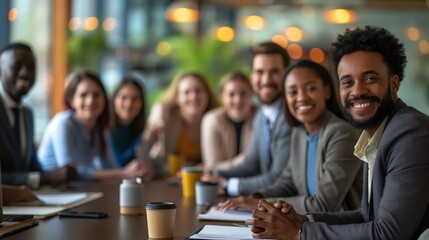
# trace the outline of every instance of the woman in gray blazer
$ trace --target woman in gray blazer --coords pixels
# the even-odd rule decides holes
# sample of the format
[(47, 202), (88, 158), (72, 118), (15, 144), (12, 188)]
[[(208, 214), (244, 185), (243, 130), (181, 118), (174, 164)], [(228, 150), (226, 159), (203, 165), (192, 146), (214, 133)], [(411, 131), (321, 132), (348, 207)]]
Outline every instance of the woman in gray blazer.
[(288, 122), (293, 127), (292, 134), (291, 156), (288, 164), (283, 173), (274, 184), (251, 196), (228, 199), (219, 209), (223, 211), (232, 208), (241, 207), (251, 209), (256, 208), (260, 197), (269, 198), (276, 200), (280, 198), (293, 205), (296, 211), (301, 213), (319, 211), (337, 211), (357, 208), (360, 202), (362, 190), (362, 176), (361, 161), (353, 155), (353, 148), (358, 136), (358, 132), (344, 120), (336, 97), (332, 79), (329, 73), (323, 66), (308, 60), (301, 60), (288, 68), (283, 79), (284, 97), (287, 104), (285, 115)]

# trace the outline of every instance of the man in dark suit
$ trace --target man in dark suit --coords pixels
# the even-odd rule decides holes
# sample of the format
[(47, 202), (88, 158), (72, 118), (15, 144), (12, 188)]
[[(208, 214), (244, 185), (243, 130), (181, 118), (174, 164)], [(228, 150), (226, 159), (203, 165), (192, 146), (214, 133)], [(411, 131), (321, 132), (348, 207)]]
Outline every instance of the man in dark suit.
[(282, 77), (286, 68), (289, 64), (289, 57), (285, 49), (272, 42), (266, 42), (256, 45), (252, 50), (252, 72), (250, 78), (253, 90), (258, 97), (261, 103), (261, 107), (255, 116), (253, 124), (253, 134), (244, 160), (241, 164), (226, 170), (219, 170), (216, 174), (224, 178), (223, 186), (226, 194), (231, 196), (246, 195), (256, 192), (275, 182), (281, 174), (286, 166), (289, 158), (290, 148), (291, 129), (285, 120), (284, 113), (285, 104), (282, 98)]
[(399, 99), (397, 93), (404, 74), (406, 59), (403, 46), (395, 36), (383, 28), (367, 26), (362, 29), (348, 30), (337, 38), (337, 42), (333, 43), (333, 61), (336, 68), (339, 81), (340, 96), (344, 111), (349, 121), (355, 126), (364, 130), (355, 147), (355, 155), (364, 161), (364, 186), (361, 207), (357, 210), (338, 213), (314, 213), (305, 216), (297, 214), (291, 205), (285, 202), (280, 202), (272, 204), (262, 200), (252, 215), (256, 218), (248, 223), (253, 225), (254, 238), (300, 239), (416, 239), (429, 225), (429, 159), (426, 154), (429, 144), (429, 117), (409, 106)]
[(35, 189), (40, 185), (57, 185), (67, 180), (73, 176), (73, 169), (69, 167), (64, 167), (53, 172), (43, 172), (37, 159), (35, 146), (33, 140), (33, 116), (31, 110), (24, 106), (21, 101), (23, 96), (27, 94), (35, 82), (36, 70), (36, 61), (31, 48), (27, 45), (22, 43), (14, 43), (7, 46), (0, 51), (0, 147), (1, 177), (3, 184), (17, 185), (21, 185), (25, 184)]

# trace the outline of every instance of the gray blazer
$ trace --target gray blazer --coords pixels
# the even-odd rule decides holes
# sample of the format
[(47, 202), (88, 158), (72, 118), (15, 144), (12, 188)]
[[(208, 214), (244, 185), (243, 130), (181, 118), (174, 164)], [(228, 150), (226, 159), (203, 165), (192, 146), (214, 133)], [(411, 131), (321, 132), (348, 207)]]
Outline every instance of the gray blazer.
[(302, 229), (302, 239), (401, 239), (416, 239), (429, 225), (429, 159), (427, 154), (429, 146), (429, 117), (406, 105), (399, 99), (390, 115), (378, 148), (373, 175), (371, 200), (368, 204), (367, 163), (364, 164), (364, 184), (361, 205), (359, 210), (335, 213), (323, 213), (313, 214), (316, 223), (305, 222)]
[(360, 134), (353, 127), (330, 112), (327, 112), (322, 126), (319, 132), (319, 136), (317, 150), (316, 168), (317, 194), (313, 196), (308, 196), (306, 170), (307, 164), (307, 150), (306, 131), (303, 125), (292, 128), (292, 138), (291, 155), (287, 167), (279, 179), (272, 185), (264, 189), (259, 193), (266, 197), (286, 197), (282, 199), (293, 205), (295, 210), (300, 213), (313, 212), (319, 211), (323, 212), (355, 209), (359, 207), (362, 191), (362, 161), (355, 157), (353, 153), (354, 146)]
[(291, 129), (288, 125), (284, 116), (285, 106), (283, 101), (278, 115), (270, 131), (271, 141), (270, 140), (271, 160), (270, 168), (267, 167), (263, 152), (263, 114), (260, 108), (256, 114), (253, 124), (253, 134), (245, 159), (243, 163), (227, 170), (222, 170), (218, 171), (218, 175), (225, 177), (239, 177), (239, 191), (240, 195), (247, 195), (260, 190), (268, 185), (273, 184), (280, 175), (287, 164), (289, 158), (290, 148)]
[(19, 185), (26, 184), (28, 172), (33, 171), (42, 171), (41, 167), (37, 159), (35, 146), (33, 140), (34, 139), (33, 132), (33, 115), (29, 108), (23, 108), (24, 123), (26, 132), (26, 144), (27, 148), (25, 157), (23, 159), (18, 152), (18, 147), (14, 135), (13, 129), (9, 121), (3, 102), (0, 97), (0, 149), (1, 171), (2, 184)]

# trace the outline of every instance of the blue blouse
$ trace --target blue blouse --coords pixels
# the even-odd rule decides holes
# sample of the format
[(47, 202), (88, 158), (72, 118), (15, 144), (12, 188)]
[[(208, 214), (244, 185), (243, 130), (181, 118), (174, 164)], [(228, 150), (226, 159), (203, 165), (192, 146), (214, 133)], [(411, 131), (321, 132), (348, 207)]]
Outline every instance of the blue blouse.
[(38, 159), (45, 171), (51, 171), (69, 164), (75, 167), (80, 178), (85, 179), (93, 179), (94, 171), (103, 169), (116, 168), (117, 166), (113, 160), (108, 148), (106, 156), (101, 155), (100, 145), (97, 128), (90, 137), (82, 125), (77, 121), (72, 110), (57, 113), (47, 126), (38, 150)]
[(312, 134), (307, 134), (306, 139), (307, 137), (307, 185), (309, 196), (313, 196), (316, 195), (317, 191), (316, 169), (317, 153), (317, 146), (318, 142), (319, 132)]
[(142, 134), (138, 134), (135, 138), (135, 134), (130, 126), (125, 126), (118, 124), (114, 128), (109, 131), (110, 147), (112, 151), (118, 165), (122, 167), (126, 166), (129, 162), (136, 158), (135, 150), (137, 146), (141, 143), (142, 139)]

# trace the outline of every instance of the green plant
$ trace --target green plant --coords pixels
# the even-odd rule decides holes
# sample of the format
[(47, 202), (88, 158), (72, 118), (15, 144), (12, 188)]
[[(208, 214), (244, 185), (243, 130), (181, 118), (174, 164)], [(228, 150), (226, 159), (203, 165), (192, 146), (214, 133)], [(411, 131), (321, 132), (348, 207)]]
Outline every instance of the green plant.
[(205, 75), (208, 79), (210, 85), (216, 89), (219, 81), (222, 76), (230, 71), (241, 70), (245, 72), (249, 71), (248, 63), (239, 58), (240, 53), (243, 48), (240, 44), (231, 42), (221, 42), (211, 38), (200, 39), (190, 36), (178, 36), (165, 40), (172, 46), (172, 51), (169, 56), (174, 64), (174, 74), (186, 71), (195, 71)]
[(74, 32), (68, 40), (67, 45), (67, 53), (71, 67), (71, 69), (82, 68), (87, 68), (95, 70), (98, 66), (98, 60), (102, 53), (107, 50), (107, 45), (106, 36), (104, 31), (99, 28), (93, 31), (82, 31)]

